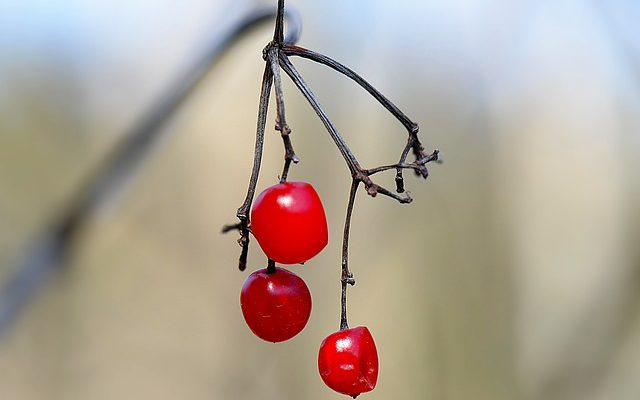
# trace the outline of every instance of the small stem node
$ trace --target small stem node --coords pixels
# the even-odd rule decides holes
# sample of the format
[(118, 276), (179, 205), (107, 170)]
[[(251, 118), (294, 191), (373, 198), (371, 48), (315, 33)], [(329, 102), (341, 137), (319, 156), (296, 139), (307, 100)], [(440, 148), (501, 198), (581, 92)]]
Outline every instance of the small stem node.
[(351, 272), (348, 272), (346, 276), (344, 274), (341, 278), (341, 282), (349, 285), (354, 286), (356, 282)]

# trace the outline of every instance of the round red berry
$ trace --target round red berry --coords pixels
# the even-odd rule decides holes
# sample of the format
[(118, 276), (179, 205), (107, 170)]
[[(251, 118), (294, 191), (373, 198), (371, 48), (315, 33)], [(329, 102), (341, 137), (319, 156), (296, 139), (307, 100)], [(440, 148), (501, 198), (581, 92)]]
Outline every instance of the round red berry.
[(320, 252), (326, 245), (328, 241), (328, 232), (325, 212), (318, 194), (310, 184), (305, 182), (285, 182), (269, 187), (256, 198), (251, 213), (251, 230), (267, 257), (281, 264), (293, 264), (305, 262)]
[(362, 393), (372, 391), (376, 386), (378, 374), (378, 359), (377, 350), (372, 336), (367, 327), (356, 327), (356, 328), (341, 330), (326, 337), (320, 346), (318, 361), (319, 372), (324, 383), (332, 389), (340, 393), (355, 397)]
[(241, 308), (245, 321), (254, 334), (266, 341), (279, 342), (292, 338), (302, 330), (308, 321), (311, 311), (311, 297), (308, 287), (302, 279), (290, 271), (280, 268), (275, 268), (275, 272), (269, 272), (265, 269), (256, 271), (249, 276), (242, 287), (240, 298)]

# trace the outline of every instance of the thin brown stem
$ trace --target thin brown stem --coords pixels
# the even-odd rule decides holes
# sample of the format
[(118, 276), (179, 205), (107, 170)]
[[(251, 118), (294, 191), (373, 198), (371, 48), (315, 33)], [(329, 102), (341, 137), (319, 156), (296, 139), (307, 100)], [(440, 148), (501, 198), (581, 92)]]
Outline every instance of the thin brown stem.
[(319, 117), (344, 158), (350, 171), (353, 175), (362, 170), (357, 160), (344, 140), (328, 117), (326, 113), (319, 103), (315, 96), (299, 73), (284, 54), (280, 54), (280, 64), (282, 68), (293, 81)]
[(409, 164), (405, 163), (401, 163), (385, 165), (369, 169), (364, 170), (365, 174), (369, 176), (373, 175), (377, 173), (382, 172), (393, 169), (410, 169), (421, 172), (425, 168), (425, 164), (431, 162), (435, 162), (440, 163), (441, 161), (439, 157), (440, 153), (437, 149), (430, 154), (414, 162)]
[(315, 96), (298, 72), (285, 55), (282, 53), (280, 57), (282, 69), (288, 74), (307, 100), (324, 124), (327, 130), (346, 161), (352, 175), (353, 179), (364, 183), (368, 194), (374, 197), (379, 193), (392, 198), (404, 204), (412, 202), (412, 200), (409, 196), (401, 197), (378, 185), (372, 182), (368, 176), (365, 169), (362, 168), (348, 146), (326, 114), (320, 105)]
[(373, 190), (377, 194), (381, 194), (388, 197), (392, 198), (396, 200), (402, 204), (410, 204), (413, 200), (407, 192), (403, 197), (379, 185), (375, 184), (367, 190), (369, 191)]
[[(418, 124), (409, 119), (399, 108), (379, 91), (353, 70), (327, 56), (299, 46), (291, 45), (284, 45), (281, 51), (287, 56), (298, 56), (327, 66), (351, 79), (361, 86), (396, 118), (407, 130), (409, 135), (406, 146), (401, 154), (398, 164), (405, 164), (408, 154), (412, 149), (417, 161), (425, 156), (424, 149), (417, 136), (419, 129)], [(403, 169), (398, 167), (395, 179), (396, 185), (396, 190), (399, 194), (404, 192), (404, 186)], [(416, 174), (420, 175), (424, 178), (428, 177), (428, 172), (426, 168), (415, 169)]]
[(252, 203), (259, 174), (264, 143), (264, 136), (268, 106), (273, 77), (270, 66), (267, 64), (264, 71), (260, 96), (258, 114), (258, 119), (257, 123), (253, 165), (249, 185), (245, 199), (243, 203), (236, 213), (241, 222), (248, 222), (248, 211)]
[[(396, 188), (396, 192), (400, 193), (404, 193), (405, 189), (404, 184), (403, 169), (399, 167), (396, 167), (396, 174), (395, 178)], [(405, 146), (398, 162), (398, 166), (404, 164), (411, 148), (413, 147), (413, 143), (415, 139), (415, 136), (409, 135), (406, 146)]]
[(275, 26), (274, 33), (274, 39), (273, 37), (274, 42), (280, 46), (283, 44), (284, 40), (284, 0), (278, 0), (278, 7)]
[(277, 116), (275, 129), (281, 132), (285, 152), (284, 157), (284, 164), (282, 173), (280, 177), (281, 184), (286, 181), (291, 163), (298, 163), (299, 159), (295, 153), (292, 144), (290, 136), (291, 130), (286, 121), (284, 95), (280, 70), (279, 59), (278, 55), (280, 50), (276, 47), (269, 45), (266, 51), (267, 55), (267, 62), (270, 66), (273, 75), (276, 98), (276, 106)]
[(273, 80), (271, 69), (267, 63), (264, 71), (260, 96), (254, 153), (254, 158), (252, 171), (246, 196), (244, 202), (237, 211), (237, 216), (240, 221), (240, 238), (238, 241), (242, 249), (239, 261), (239, 268), (241, 271), (246, 269), (249, 243), (249, 209), (252, 203), (256, 187), (259, 174), (264, 143), (264, 137), (270, 92)]
[(357, 191), (360, 181), (354, 178), (351, 185), (345, 221), (343, 233), (342, 258), (341, 265), (341, 307), (340, 330), (348, 329), (347, 312), (347, 285), (354, 285), (355, 281), (352, 274), (349, 269), (348, 264), (348, 251), (351, 220), (353, 210)]
[(327, 66), (351, 79), (363, 88), (394, 116), (406, 128), (408, 132), (412, 132), (417, 133), (419, 128), (417, 124), (407, 117), (399, 108), (368, 82), (353, 70), (323, 54), (301, 47), (293, 45), (285, 45), (282, 49), (283, 53), (288, 56), (299, 56)]
[(414, 170), (423, 168), (424, 167), (415, 163), (410, 164), (392, 164), (380, 166), (374, 168), (366, 169), (365, 174), (369, 176), (382, 172), (393, 169), (410, 169)]

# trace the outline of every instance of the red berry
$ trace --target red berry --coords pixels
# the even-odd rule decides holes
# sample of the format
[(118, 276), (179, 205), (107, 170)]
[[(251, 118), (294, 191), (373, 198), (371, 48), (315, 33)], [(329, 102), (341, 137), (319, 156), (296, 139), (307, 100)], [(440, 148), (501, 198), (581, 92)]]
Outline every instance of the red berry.
[(318, 359), (318, 366), (321, 377), (327, 386), (340, 393), (355, 397), (362, 393), (372, 391), (376, 386), (378, 374), (378, 357), (376, 347), (372, 336), (367, 327), (356, 327), (356, 328), (341, 330), (330, 335), (321, 342)]
[(279, 342), (292, 338), (302, 330), (308, 321), (311, 311), (311, 297), (308, 287), (302, 279), (288, 270), (280, 268), (275, 268), (275, 272), (270, 273), (265, 269), (256, 271), (249, 276), (242, 287), (240, 298), (241, 307), (244, 318), (249, 327), (257, 336), (266, 341)]
[(305, 262), (320, 252), (326, 245), (328, 241), (328, 234), (326, 218), (322, 203), (317, 193), (311, 185), (305, 182), (286, 182), (269, 187), (256, 198), (251, 213), (251, 230), (267, 257), (281, 264), (293, 264)]

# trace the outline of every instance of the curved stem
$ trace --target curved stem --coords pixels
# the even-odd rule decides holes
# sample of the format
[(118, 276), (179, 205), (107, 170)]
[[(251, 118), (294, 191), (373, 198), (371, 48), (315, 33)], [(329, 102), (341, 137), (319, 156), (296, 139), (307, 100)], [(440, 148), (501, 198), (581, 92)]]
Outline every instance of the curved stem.
[(308, 49), (293, 45), (284, 45), (281, 51), (288, 56), (299, 56), (327, 66), (353, 80), (363, 88), (394, 116), (410, 133), (417, 134), (419, 129), (418, 124), (409, 119), (400, 109), (379, 91), (353, 70), (342, 64), (323, 54), (318, 53)]
[(347, 312), (347, 285), (354, 285), (355, 281), (352, 274), (349, 269), (348, 264), (348, 250), (351, 219), (357, 191), (360, 181), (354, 178), (351, 185), (347, 209), (343, 234), (343, 236), (341, 270), (341, 307), (340, 330), (348, 329)]
[(248, 222), (248, 211), (253, 200), (261, 163), (262, 153), (264, 142), (264, 137), (270, 92), (273, 80), (273, 76), (269, 64), (267, 64), (264, 71), (260, 96), (254, 153), (254, 157), (252, 171), (248, 189), (244, 202), (237, 211), (237, 217), (243, 222)]
[(273, 80), (273, 76), (269, 64), (267, 63), (264, 71), (259, 106), (253, 164), (251, 176), (245, 199), (243, 203), (237, 211), (237, 216), (240, 221), (239, 229), (240, 235), (238, 242), (242, 248), (241, 254), (239, 258), (239, 268), (241, 271), (246, 269), (248, 253), (249, 240), (249, 217), (248, 213), (254, 197), (261, 163), (264, 141), (264, 135), (270, 92)]
[(282, 68), (289, 76), (300, 91), (307, 100), (323, 123), (325, 127), (341, 153), (347, 164), (352, 175), (357, 174), (361, 169), (357, 160), (321, 106), (315, 96), (299, 73), (283, 53), (280, 57), (280, 64)]
[[(409, 135), (406, 146), (401, 154), (398, 164), (404, 164), (411, 149), (417, 160), (425, 156), (423, 147), (418, 138), (419, 126), (405, 115), (400, 109), (379, 91), (353, 70), (325, 55), (294, 45), (285, 45), (282, 49), (283, 54), (287, 56), (298, 56), (327, 66), (342, 74), (356, 82), (362, 87), (395, 117), (407, 130)], [(396, 185), (396, 190), (399, 194), (404, 192), (404, 182), (402, 168), (398, 168), (395, 179)], [(416, 174), (420, 175), (425, 179), (428, 175), (426, 168), (422, 170), (415, 170)]]
[(411, 199), (409, 196), (401, 197), (378, 185), (373, 183), (366, 174), (366, 170), (362, 168), (346, 143), (330, 120), (325, 112), (306, 83), (284, 53), (280, 53), (281, 68), (290, 76), (294, 83), (302, 93), (321, 120), (343, 156), (350, 170), (353, 179), (364, 183), (367, 191), (371, 196), (375, 196), (380, 193), (396, 200), (402, 203), (410, 203)]

